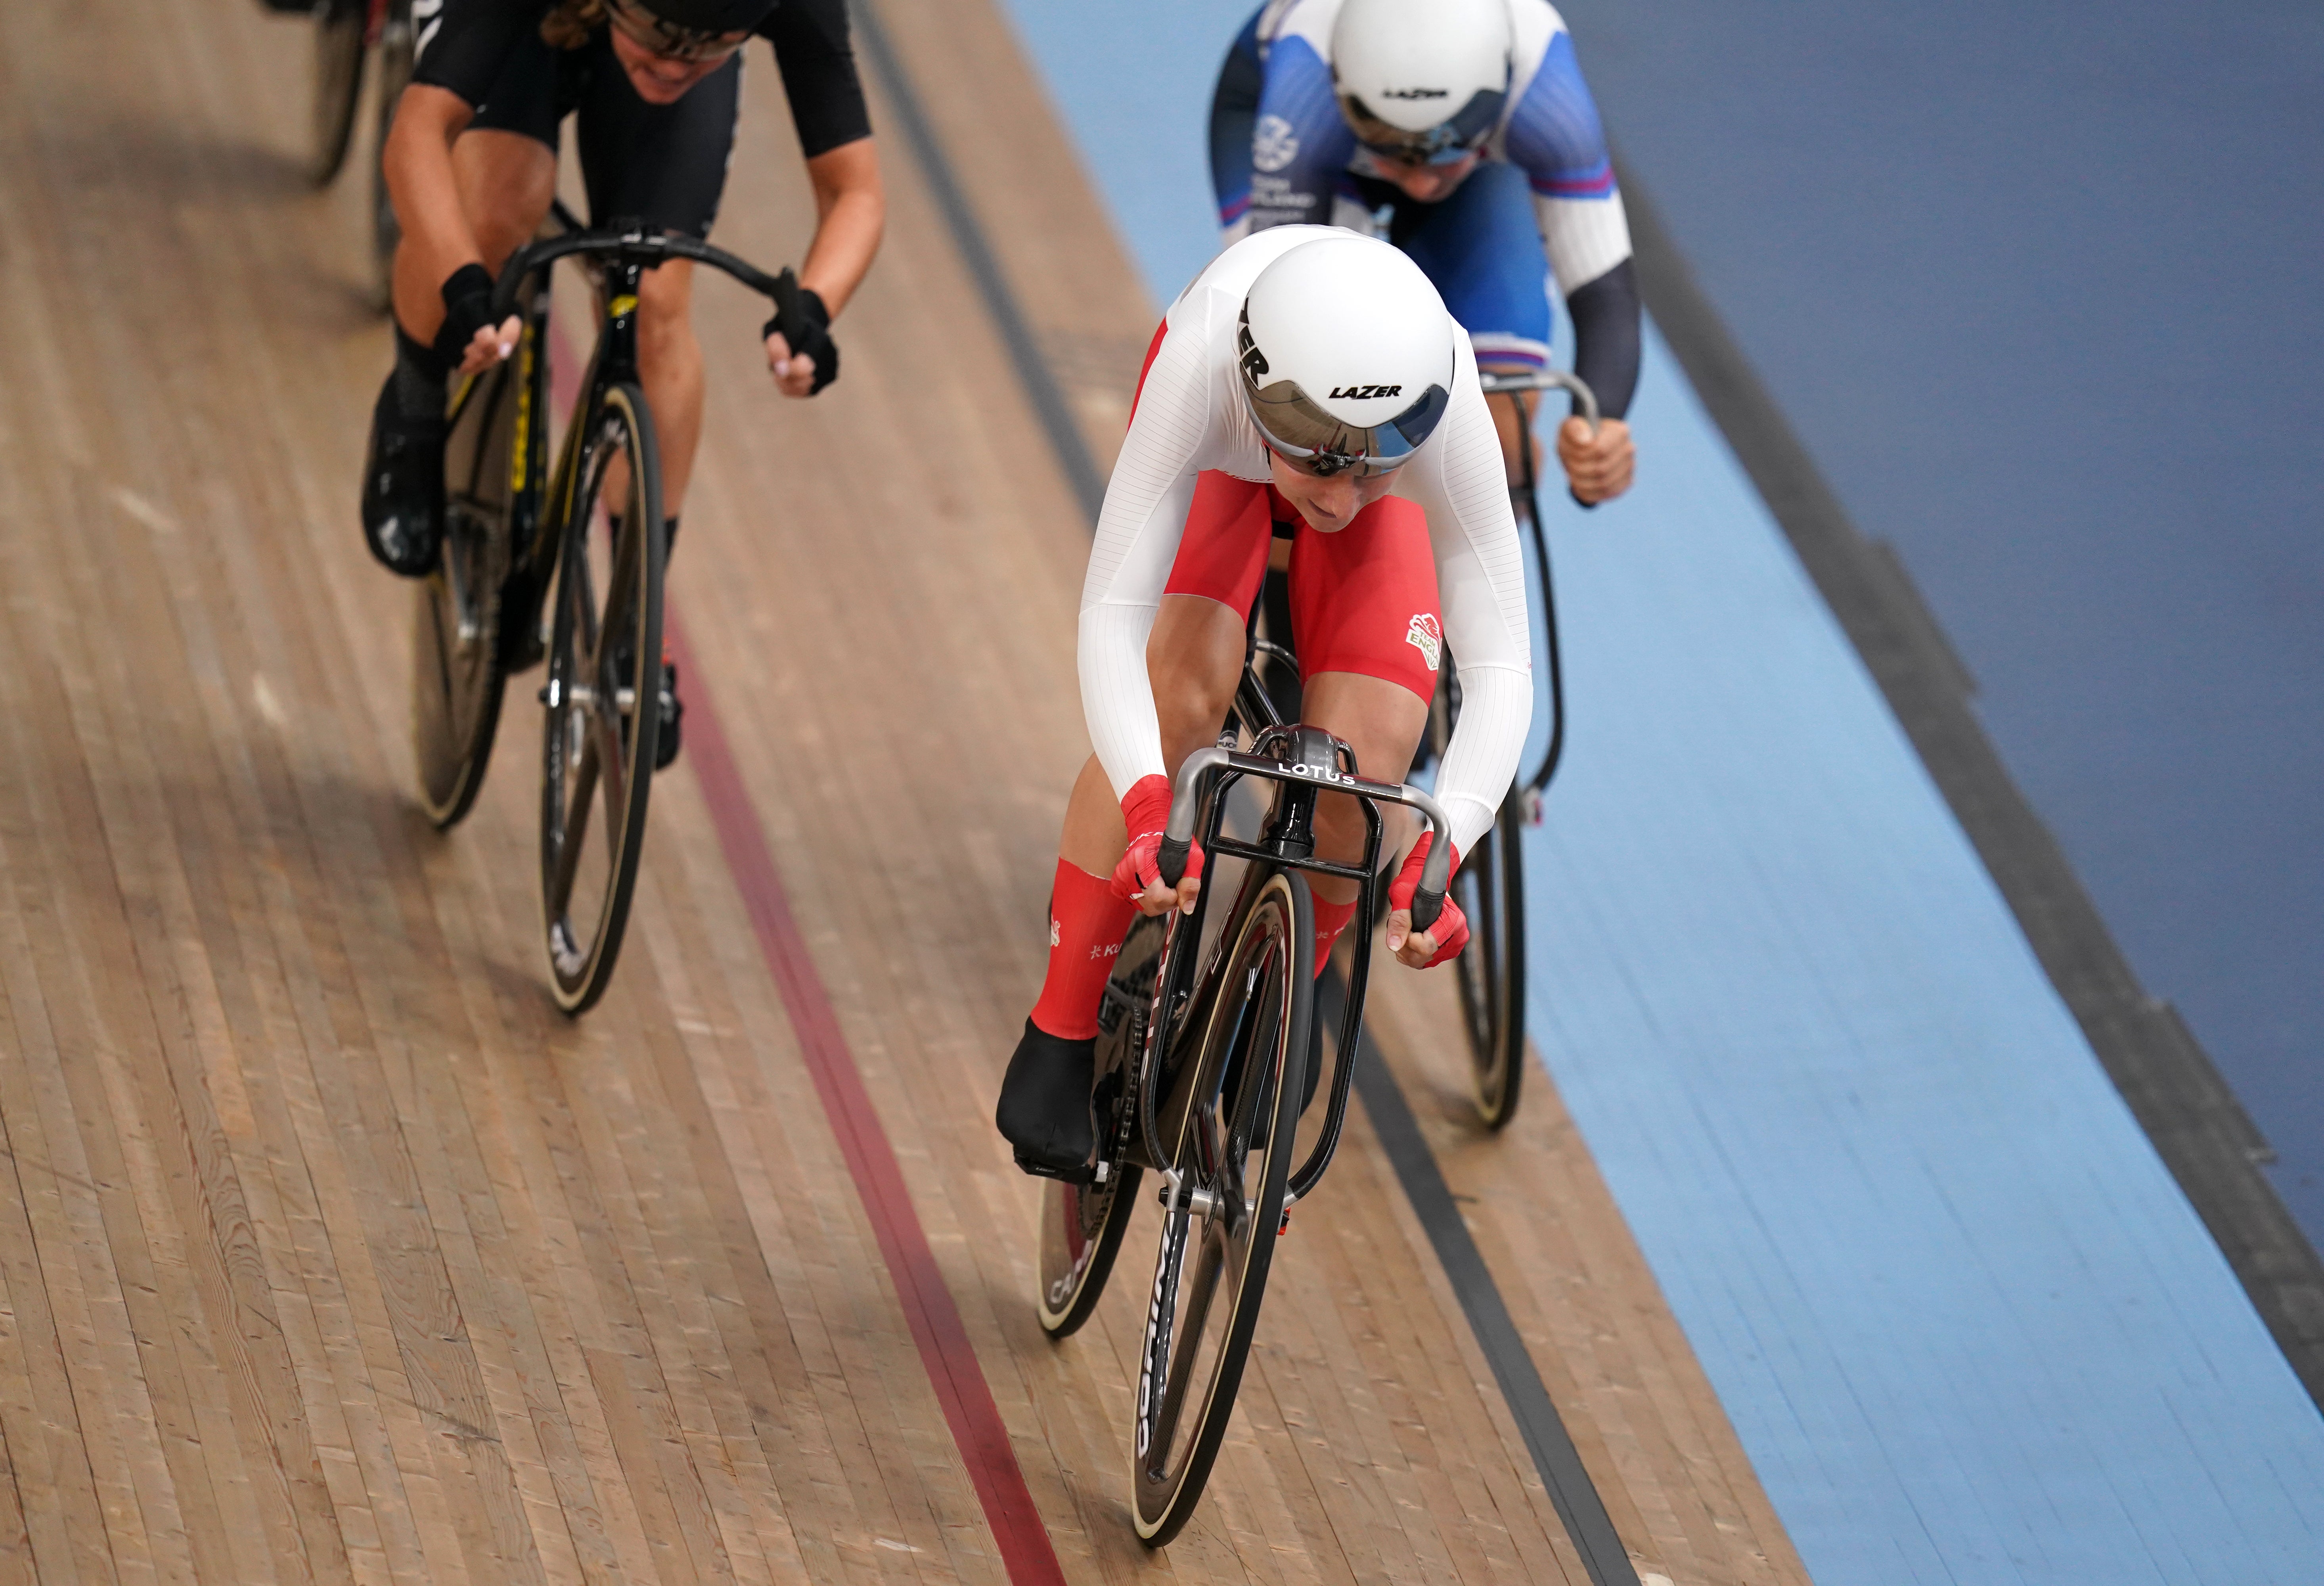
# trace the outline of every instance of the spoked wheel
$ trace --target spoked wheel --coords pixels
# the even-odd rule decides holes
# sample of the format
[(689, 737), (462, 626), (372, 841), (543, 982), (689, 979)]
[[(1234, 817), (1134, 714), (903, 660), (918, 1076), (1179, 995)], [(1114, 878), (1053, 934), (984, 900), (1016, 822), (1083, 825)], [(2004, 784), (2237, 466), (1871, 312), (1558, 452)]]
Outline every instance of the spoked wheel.
[(413, 745), (422, 807), (439, 830), (457, 823), (471, 807), (489, 761), (503, 692), (501, 636), (502, 595), (511, 553), (511, 452), (522, 409), (519, 383), (531, 361), (528, 353), (469, 381), (456, 401), (446, 449), (447, 518), (441, 567), (417, 586), (412, 659)]
[[(1524, 798), (1514, 788), (1504, 798), (1493, 825), (1467, 854), (1452, 882), (1452, 898), (1470, 922), (1471, 940), (1453, 964), (1471, 1055), (1473, 1093), (1481, 1122), (1493, 1130), (1504, 1127), (1517, 1111), (1524, 1072), (1526, 1029), (1523, 849)], [(1448, 676), (1432, 705), (1428, 734), (1430, 754), (1440, 767), (1458, 714), (1458, 685)]]
[(359, 99), (367, 28), (367, 0), (324, 0), (314, 14), (315, 46), (309, 175), (318, 187), (329, 184), (342, 168), (349, 147)]
[(1313, 915), (1305, 880), (1294, 871), (1267, 875), (1220, 964), (1222, 975), (1195, 1048), (1171, 1089), (1161, 1133), (1183, 1177), (1175, 1202), (1165, 1213), (1136, 1393), (1133, 1471), (1138, 1534), (1149, 1546), (1165, 1545), (1183, 1527), (1197, 1503), (1232, 1412), (1282, 1218), (1313, 1014)]
[(1471, 940), (1454, 964), (1472, 1060), (1473, 1093), (1480, 1117), (1489, 1129), (1499, 1130), (1514, 1116), (1520, 1096), (1526, 1051), (1522, 854), (1523, 800), (1514, 789), (1503, 801), (1492, 828), (1481, 837), (1454, 879), (1453, 898), (1471, 923)]
[(377, 306), (384, 311), (392, 306), (392, 263), (401, 234), (384, 175), (384, 150), (398, 103), (414, 69), (414, 39), (410, 0), (391, 0), (375, 58), (379, 88), (377, 139), (372, 168), (372, 256), (374, 264), (373, 292)]
[(566, 515), (546, 687), (541, 851), (547, 942), (557, 1000), (568, 1013), (584, 1012), (604, 992), (617, 958), (639, 866), (658, 733), (664, 539), (658, 452), (649, 410), (637, 387), (619, 384), (607, 391), (594, 419)]
[[(1141, 1172), (1137, 1166), (1121, 1163), (1105, 1185), (1078, 1185), (1046, 1180), (1040, 1234), (1038, 1314), (1044, 1330), (1054, 1339), (1069, 1335), (1084, 1323), (1099, 1301), (1135, 1207)], [(1148, 1023), (1158, 958), (1167, 932), (1159, 918), (1139, 917), (1132, 922), (1108, 982), (1096, 1051), (1096, 1072), (1104, 1076), (1093, 1106), (1101, 1130), (1111, 1130), (1136, 1073)]]

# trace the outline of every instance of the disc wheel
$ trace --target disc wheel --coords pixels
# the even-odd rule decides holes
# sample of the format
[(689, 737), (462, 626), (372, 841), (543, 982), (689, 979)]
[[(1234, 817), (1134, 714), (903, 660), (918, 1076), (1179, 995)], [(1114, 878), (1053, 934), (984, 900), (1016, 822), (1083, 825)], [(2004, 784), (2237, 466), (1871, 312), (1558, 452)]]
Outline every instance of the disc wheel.
[[(1523, 847), (1524, 799), (1514, 788), (1505, 796), (1492, 827), (1478, 840), (1452, 881), (1451, 897), (1468, 920), (1471, 937), (1453, 964), (1471, 1063), (1472, 1093), (1480, 1120), (1489, 1130), (1501, 1130), (1516, 1113), (1525, 1070), (1526, 1025)], [(1448, 675), (1432, 706), (1427, 739), (1430, 756), (1441, 767), (1458, 712), (1458, 685)]]
[(397, 106), (414, 69), (414, 39), (410, 0), (391, 0), (376, 53), (376, 72), (378, 82), (377, 134), (371, 182), (373, 295), (376, 306), (384, 312), (392, 306), (392, 263), (401, 233), (385, 177), (384, 151)]
[(570, 1014), (585, 1011), (603, 994), (617, 958), (636, 881), (658, 736), (664, 539), (658, 453), (649, 410), (636, 386), (616, 385), (602, 397), (576, 471), (562, 541), (546, 684), (541, 851), (546, 939), (557, 1002)]
[(412, 669), (413, 747), (422, 807), (439, 830), (450, 827), (467, 813), (484, 778), (505, 689), (501, 640), (502, 595), (511, 552), (512, 449), (522, 407), (517, 384), (531, 364), (530, 345), (521, 355), (467, 382), (456, 401), (446, 448), (447, 516), (441, 563), (416, 589)]
[[(1038, 1310), (1043, 1329), (1054, 1339), (1067, 1336), (1082, 1326), (1095, 1309), (1134, 1212), (1142, 1172), (1136, 1166), (1120, 1162), (1107, 1184), (1087, 1185), (1046, 1180), (1040, 1227)], [(1137, 1073), (1149, 1020), (1156, 974), (1166, 930), (1162, 920), (1139, 917), (1131, 923), (1105, 989), (1106, 1014), (1102, 1014), (1094, 1068), (1102, 1077), (1093, 1107), (1099, 1129), (1110, 1136), (1129, 1100), (1127, 1092)]]
[(1313, 1015), (1313, 915), (1306, 882), (1294, 871), (1267, 873), (1233, 930), (1195, 1045), (1164, 1107), (1162, 1137), (1183, 1179), (1176, 1203), (1165, 1209), (1134, 1403), (1133, 1477), (1137, 1534), (1150, 1546), (1167, 1544), (1182, 1529), (1196, 1506), (1232, 1413), (1283, 1213)]
[(359, 100), (367, 31), (366, 0), (325, 0), (314, 12), (314, 67), (310, 115), (309, 179), (318, 186), (328, 185), (344, 165), (351, 141)]

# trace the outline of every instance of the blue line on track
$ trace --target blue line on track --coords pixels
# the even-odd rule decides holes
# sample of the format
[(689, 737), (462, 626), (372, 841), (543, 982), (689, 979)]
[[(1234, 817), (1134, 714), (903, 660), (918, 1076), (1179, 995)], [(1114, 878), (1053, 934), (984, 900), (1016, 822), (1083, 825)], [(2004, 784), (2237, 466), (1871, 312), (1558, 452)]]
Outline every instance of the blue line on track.
[[(1554, 524), (1574, 733), (1546, 826), (1532, 844), (1534, 1032), (1573, 1114), (1811, 1572), (1823, 1586), (1931, 1581), (2312, 1583), (2324, 1554), (2324, 1424), (2085, 1043), (1866, 672), (1659, 342), (1653, 337), (1635, 420), (1645, 461), (1634, 496), (1588, 519), (1561, 513)], [(1163, 13), (1123, 0), (1010, 0), (1010, 6), (1157, 297), (1167, 298), (1212, 252), (1202, 130), (1213, 72), (1244, 7), (1189, 0)]]

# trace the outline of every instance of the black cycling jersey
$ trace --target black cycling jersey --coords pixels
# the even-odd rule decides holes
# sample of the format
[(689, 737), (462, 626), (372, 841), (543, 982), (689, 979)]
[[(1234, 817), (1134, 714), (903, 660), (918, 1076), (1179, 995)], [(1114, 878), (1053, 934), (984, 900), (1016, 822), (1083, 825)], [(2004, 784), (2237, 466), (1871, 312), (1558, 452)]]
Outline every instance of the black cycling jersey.
[[(755, 32), (771, 43), (803, 152), (808, 159), (870, 134), (868, 112), (852, 52), (844, 0), (781, 0)], [(507, 86), (512, 56), (541, 45), (540, 29), (553, 0), (414, 0), (419, 53), (413, 80), (449, 90), (482, 112), (496, 88)], [(549, 51), (549, 55), (600, 53), (604, 27), (583, 51)]]

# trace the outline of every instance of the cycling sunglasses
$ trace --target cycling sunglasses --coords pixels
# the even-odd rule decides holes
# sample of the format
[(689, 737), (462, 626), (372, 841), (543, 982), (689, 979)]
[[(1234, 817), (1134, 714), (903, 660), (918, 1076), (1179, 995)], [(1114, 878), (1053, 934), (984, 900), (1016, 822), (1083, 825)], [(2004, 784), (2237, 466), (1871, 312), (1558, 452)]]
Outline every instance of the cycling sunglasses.
[(1340, 105), (1359, 142), (1373, 154), (1394, 161), (1441, 165), (1455, 164), (1477, 151), (1490, 135), (1500, 118), (1507, 95), (1499, 90), (1480, 90), (1454, 116), (1418, 133), (1397, 126), (1375, 115), (1358, 95), (1341, 95)]
[(711, 32), (678, 25), (629, 0), (608, 0), (607, 10), (610, 22), (638, 45), (665, 59), (699, 64), (719, 61), (739, 50), (751, 35), (747, 32)]

